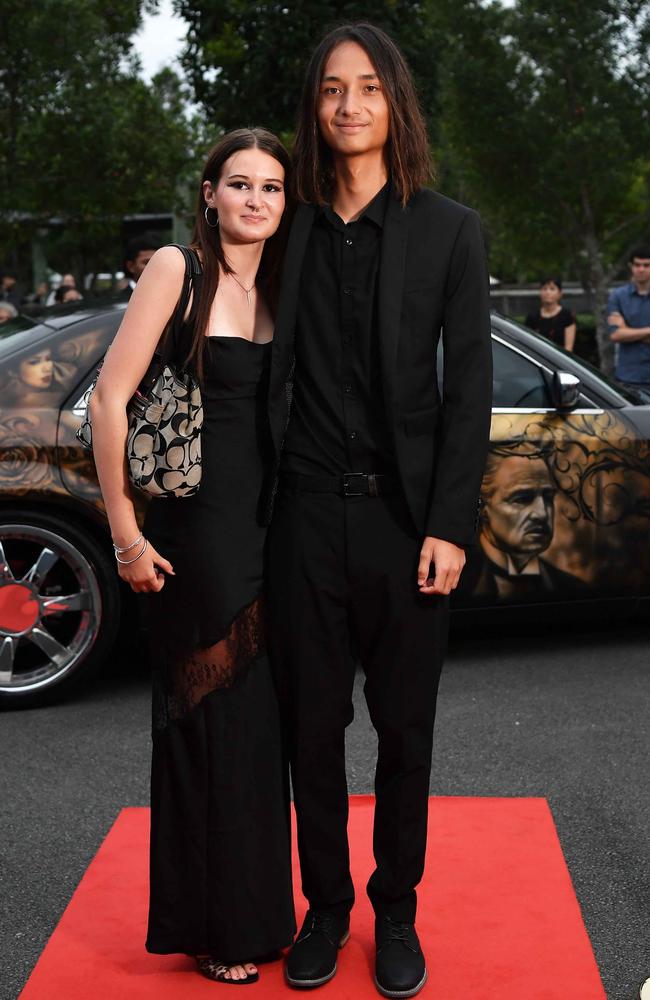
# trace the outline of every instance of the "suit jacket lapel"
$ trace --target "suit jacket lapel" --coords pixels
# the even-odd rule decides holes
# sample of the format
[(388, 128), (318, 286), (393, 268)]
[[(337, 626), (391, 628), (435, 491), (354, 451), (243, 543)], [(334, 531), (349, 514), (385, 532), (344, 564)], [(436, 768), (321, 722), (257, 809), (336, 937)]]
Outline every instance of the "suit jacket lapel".
[(272, 352), (275, 357), (284, 355), (293, 342), (300, 278), (305, 251), (315, 216), (315, 209), (313, 205), (301, 204), (297, 208), (291, 228), (284, 259), (282, 277), (280, 299), (276, 319)]
[(294, 337), (301, 269), (316, 210), (311, 205), (301, 204), (297, 209), (291, 228), (283, 264), (281, 288), (274, 330), (268, 400), (268, 411), (272, 437), (278, 455), (288, 416), (287, 401), (287, 385), (290, 380), (294, 353)]
[(384, 392), (386, 405), (391, 412), (394, 403), (393, 378), (395, 372), (400, 329), (407, 243), (409, 205), (404, 209), (399, 198), (391, 191), (386, 210), (382, 237), (378, 295), (378, 322)]

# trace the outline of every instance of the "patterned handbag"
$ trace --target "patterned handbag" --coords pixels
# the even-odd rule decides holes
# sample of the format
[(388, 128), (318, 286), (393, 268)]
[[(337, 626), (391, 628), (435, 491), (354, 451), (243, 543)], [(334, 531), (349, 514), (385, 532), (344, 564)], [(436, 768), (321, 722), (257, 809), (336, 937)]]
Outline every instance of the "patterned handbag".
[[(186, 356), (191, 330), (183, 322), (191, 290), (195, 289), (191, 313), (195, 314), (201, 282), (202, 268), (197, 255), (186, 247), (178, 246), (185, 258), (185, 275), (179, 302), (142, 381), (127, 406), (128, 424), (126, 451), (129, 477), (135, 488), (157, 497), (190, 497), (198, 491), (201, 478), (201, 429), (203, 421), (203, 410), (199, 384), (194, 375), (179, 364), (177, 359)], [(92, 430), (88, 406), (101, 369), (101, 361), (95, 376), (84, 396), (86, 414), (77, 433), (78, 440), (88, 450), (92, 450)]]

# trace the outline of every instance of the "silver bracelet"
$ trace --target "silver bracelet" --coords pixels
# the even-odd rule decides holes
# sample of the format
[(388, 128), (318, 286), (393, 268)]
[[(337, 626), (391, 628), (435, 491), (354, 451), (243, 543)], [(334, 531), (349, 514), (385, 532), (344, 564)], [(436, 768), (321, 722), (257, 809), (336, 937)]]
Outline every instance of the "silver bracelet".
[(146, 538), (143, 538), (143, 545), (141, 551), (133, 558), (125, 560), (119, 558), (119, 555), (116, 551), (115, 556), (118, 563), (122, 565), (128, 565), (135, 562), (143, 555), (147, 548), (148, 542)]
[(136, 547), (140, 543), (143, 538), (142, 531), (135, 540), (135, 541), (125, 547), (119, 547), (113, 543), (113, 547), (116, 554), (117, 553), (122, 554)]

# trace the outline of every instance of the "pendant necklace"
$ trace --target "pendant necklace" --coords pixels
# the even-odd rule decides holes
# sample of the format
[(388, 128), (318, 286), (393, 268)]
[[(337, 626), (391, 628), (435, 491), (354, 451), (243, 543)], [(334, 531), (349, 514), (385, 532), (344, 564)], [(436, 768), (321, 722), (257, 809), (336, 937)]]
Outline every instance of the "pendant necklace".
[(250, 288), (247, 289), (238, 279), (233, 272), (228, 272), (233, 279), (245, 293), (247, 298), (247, 302), (250, 307), (251, 303), (251, 293), (255, 287), (255, 281)]

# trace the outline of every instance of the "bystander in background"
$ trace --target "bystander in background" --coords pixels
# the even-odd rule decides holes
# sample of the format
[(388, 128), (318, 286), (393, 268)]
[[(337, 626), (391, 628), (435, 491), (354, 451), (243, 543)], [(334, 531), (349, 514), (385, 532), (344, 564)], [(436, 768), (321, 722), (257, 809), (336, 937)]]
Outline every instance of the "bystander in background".
[(540, 284), (540, 307), (526, 316), (525, 325), (534, 330), (568, 351), (573, 351), (576, 337), (576, 318), (572, 311), (561, 305), (562, 291), (562, 281), (556, 277), (547, 277)]
[(46, 300), (46, 305), (52, 305), (63, 300), (57, 298), (57, 293), (61, 291), (61, 289), (70, 289), (77, 290), (77, 282), (73, 273), (64, 273), (58, 283), (53, 283), (53, 287)]
[(17, 309), (13, 304), (7, 301), (0, 301), (0, 324), (4, 323), (17, 316)]
[(0, 301), (11, 303), (17, 310), (21, 301), (21, 293), (17, 283), (17, 279), (15, 275), (12, 271), (4, 271), (0, 278)]
[(118, 287), (120, 293), (120, 298), (129, 299), (135, 287), (138, 280), (147, 264), (156, 251), (161, 245), (159, 240), (150, 233), (145, 233), (140, 236), (136, 237), (129, 241), (126, 248), (124, 267), (126, 272), (125, 277)]
[(27, 294), (24, 299), (25, 304), (30, 305), (45, 305), (50, 292), (48, 282), (40, 282), (32, 293)]
[(77, 288), (65, 285), (62, 285), (56, 290), (54, 300), (56, 304), (68, 303), (82, 300), (83, 297)]
[(607, 311), (611, 339), (617, 345), (616, 378), (628, 387), (650, 393), (650, 244), (634, 248), (629, 258), (631, 281), (624, 285), (616, 288), (610, 294)]

